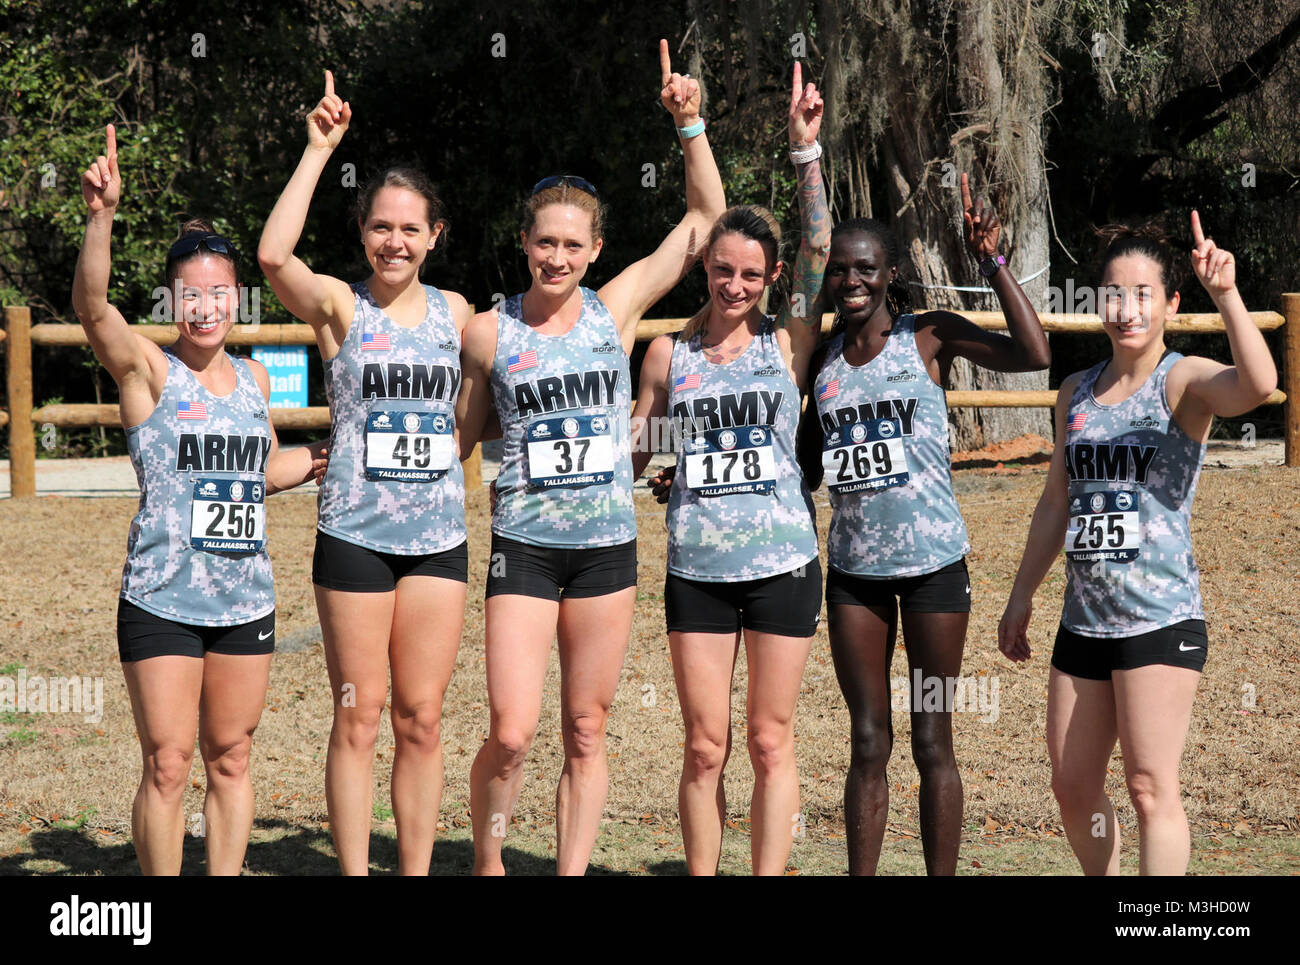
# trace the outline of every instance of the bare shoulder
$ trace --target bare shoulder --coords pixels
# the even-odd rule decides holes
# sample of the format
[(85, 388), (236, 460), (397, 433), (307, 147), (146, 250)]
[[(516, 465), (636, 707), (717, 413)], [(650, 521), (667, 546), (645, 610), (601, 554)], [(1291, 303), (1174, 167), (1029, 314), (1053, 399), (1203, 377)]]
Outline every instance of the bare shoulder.
[(1081, 370), (1073, 373), (1066, 377), (1062, 382), (1058, 390), (1058, 400), (1065, 400), (1067, 404), (1081, 381), (1087, 370)]
[(1184, 356), (1172, 365), (1166, 378), (1167, 388), (1171, 393), (1175, 391), (1181, 394), (1188, 386), (1201, 382), (1207, 381), (1230, 367), (1224, 364), (1205, 357), (1197, 356)]
[(467, 359), (479, 365), (486, 370), (490, 367), (495, 356), (497, 345), (497, 327), (498, 313), (495, 307), (485, 311), (473, 314), (465, 326), (462, 337), (463, 353)]
[(1078, 386), (1082, 380), (1087, 370), (1082, 370), (1071, 374), (1063, 380), (1057, 392), (1055, 411), (1059, 422), (1064, 425), (1065, 416), (1068, 412), (1071, 401)]
[(670, 366), (672, 353), (677, 339), (671, 334), (664, 334), (653, 339), (648, 347), (642, 365), (651, 371), (662, 372), (665, 376)]
[(922, 312), (914, 313), (914, 329), (919, 330), (926, 328), (941, 328), (969, 321), (963, 315), (947, 310), (928, 310)]
[(466, 329), (473, 315), (473, 310), (465, 297), (457, 291), (438, 289), (448, 304), (448, 308), (457, 329), (463, 333)]
[(269, 389), (269, 374), (264, 364), (250, 356), (239, 356), (248, 366), (255, 379), (262, 388)]

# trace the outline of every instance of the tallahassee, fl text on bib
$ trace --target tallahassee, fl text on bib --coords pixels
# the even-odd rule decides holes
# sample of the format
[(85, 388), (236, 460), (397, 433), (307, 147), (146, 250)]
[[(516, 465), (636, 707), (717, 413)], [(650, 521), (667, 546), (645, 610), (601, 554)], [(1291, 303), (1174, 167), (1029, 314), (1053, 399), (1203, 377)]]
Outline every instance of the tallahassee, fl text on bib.
[(236, 386), (228, 396), (215, 396), (200, 384), (192, 372), (167, 346), (168, 375), (156, 408), (145, 421), (126, 430), (128, 449), (141, 491), (140, 507), (131, 525), (121, 596), (148, 612), (181, 623), (210, 626), (234, 626), (258, 619), (275, 609), (271, 563), (265, 549), (265, 469), (271, 446), (267, 403), (245, 360), (228, 357), (236, 373)]
[(496, 485), (497, 500), (492, 532), (529, 544), (569, 549), (617, 545), (636, 539), (630, 447), (631, 387), (629, 365), (614, 320), (594, 292), (580, 287), (583, 304), (580, 317), (567, 335), (542, 335), (522, 320), (522, 294), (511, 297), (498, 306), (497, 347), (491, 375), (491, 388), (502, 431), (502, 459)]
[(963, 558), (970, 548), (966, 528), (952, 489), (946, 396), (928, 373), (915, 341), (914, 315), (896, 317), (882, 351), (865, 366), (853, 366), (843, 358), (844, 332), (828, 341), (824, 361), (811, 389), (823, 432), (823, 468), (832, 510), (828, 547), (829, 565), (845, 574), (867, 577), (904, 577), (934, 572)]
[(669, 374), (669, 407), (681, 444), (666, 516), (669, 540), (667, 569), (675, 575), (706, 582), (761, 579), (790, 572), (816, 558), (818, 552), (811, 499), (793, 452), (801, 397), (784, 361), (772, 319), (768, 317), (740, 357), (724, 365), (709, 363), (703, 352), (699, 335), (674, 343)]
[(378, 307), (364, 282), (352, 285), (356, 300), (353, 320), (338, 354), (323, 366), (332, 422), (328, 471), (319, 493), (319, 529), (327, 534), (376, 551), (404, 555), (425, 555), (452, 549), (466, 540), (464, 515), (464, 479), (455, 441), (455, 405), (461, 382), (460, 339), (444, 296), (436, 289), (425, 285), (426, 316), (414, 329), (398, 325)]
[(1143, 386), (1127, 399), (1114, 405), (1102, 405), (1094, 396), (1094, 385), (1108, 362), (1103, 362), (1084, 372), (1070, 400), (1065, 441), (1069, 519), (1065, 545), (1067, 582), (1062, 623), (1070, 630), (1085, 636), (1114, 637), (1137, 635), (1185, 621), (1204, 619), (1190, 535), (1190, 514), (1205, 446), (1189, 437), (1173, 419), (1164, 389), (1168, 372), (1182, 356), (1169, 351)]

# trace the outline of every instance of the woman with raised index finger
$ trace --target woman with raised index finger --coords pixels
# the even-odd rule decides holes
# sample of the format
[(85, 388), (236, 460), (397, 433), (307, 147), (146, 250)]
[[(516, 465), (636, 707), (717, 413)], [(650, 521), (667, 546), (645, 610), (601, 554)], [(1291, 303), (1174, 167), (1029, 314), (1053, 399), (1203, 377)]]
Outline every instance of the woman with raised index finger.
[[(649, 482), (667, 502), (668, 554), (665, 593), (666, 624), (685, 731), (685, 750), (679, 792), (679, 811), (689, 874), (716, 874), (726, 819), (723, 771), (731, 753), (731, 682), (742, 638), (748, 655), (747, 745), (754, 772), (751, 838), (752, 871), (757, 875), (783, 875), (795, 835), (801, 828), (793, 719), (803, 671), (820, 612), (821, 574), (811, 500), (795, 457), (799, 408), (821, 317), (812, 311), (830, 239), (830, 219), (820, 173), (818, 135), (824, 105), (815, 85), (802, 83), (801, 65), (793, 65), (788, 123), (791, 158), (797, 171), (801, 238), (790, 297), (774, 317), (759, 308), (765, 290), (781, 276), (780, 227), (770, 212), (752, 205), (729, 208), (710, 230), (704, 256), (711, 299), (681, 332), (654, 340), (643, 363), (635, 419), (640, 427), (671, 413), (683, 443), (676, 462)], [(633, 470), (639, 475), (650, 459), (649, 447), (636, 446)]]
[(175, 292), (176, 342), (163, 348), (133, 330), (108, 298), (112, 222), (122, 193), (115, 128), (106, 126), (106, 150), (81, 176), (89, 216), (73, 287), (73, 305), (92, 348), (119, 388), (121, 419), (141, 491), (140, 508), (132, 522), (117, 617), (117, 641), (143, 758), (143, 771), (132, 809), (132, 838), (143, 874), (179, 875), (185, 827), (182, 807), (197, 738), (207, 778), (202, 828), (209, 875), (236, 875), (242, 867), (254, 815), (250, 762), (252, 739), (265, 699), (274, 644), (275, 602), (271, 563), (266, 550), (264, 496), (305, 482), (324, 468), (322, 445), (281, 453), (269, 415), (269, 377), (261, 363), (227, 354), (225, 343), (239, 306), (238, 258), (234, 245), (201, 219), (188, 220), (168, 252), (165, 268), (168, 292)]
[(1234, 257), (1204, 236), (1198, 213), (1191, 212), (1192, 268), (1224, 320), (1233, 365), (1172, 352), (1164, 344), (1165, 327), (1180, 305), (1174, 246), (1157, 226), (1102, 228), (1101, 313), (1112, 356), (1061, 383), (1056, 411), (1056, 446), (1043, 493), (1031, 522), (1026, 548), (999, 629), (999, 647), (1014, 662), (1030, 659), (1028, 633), (1033, 595), (1064, 546), (1067, 585), (1048, 681), (1047, 738), (1054, 789), (1070, 845), (1086, 875), (1119, 874), (1120, 832), (1104, 784), (1115, 743), (1121, 747), (1126, 784), (1137, 816), (1141, 874), (1184, 875), (1190, 856), (1190, 835), (1181, 799), (1179, 768), (1197, 685), (1206, 660), (1208, 641), (1190, 532), (1192, 504), (1213, 416), (1238, 416), (1261, 404), (1277, 387), (1276, 367), (1236, 288)]
[(475, 317), (466, 335), (464, 384), (459, 409), (462, 453), (468, 455), (495, 405), (504, 439), (492, 526), (492, 560), (486, 590), (486, 655), (491, 727), (471, 770), (471, 801), (475, 846), (475, 874), (504, 874), (501, 856), (505, 830), (522, 785), (522, 767), (537, 728), (551, 640), (559, 639), (564, 763), (556, 798), (557, 872), (564, 875), (584, 873), (594, 846), (607, 793), (606, 722), (630, 635), (636, 592), (636, 532), (629, 430), (631, 392), (628, 359), (642, 314), (678, 283), (697, 258), (700, 243), (725, 203), (722, 185), (701, 121), (699, 83), (672, 72), (666, 40), (660, 42), (661, 100), (674, 119), (685, 159), (686, 213), (655, 252), (627, 267), (597, 292), (580, 285), (602, 248), (602, 208), (596, 187), (578, 176), (556, 175), (538, 181), (526, 202), (521, 237), (532, 280), (530, 289)]
[(452, 673), (463, 624), (467, 569), (463, 476), (456, 443), (455, 405), (460, 384), (461, 335), (471, 314), (463, 296), (420, 283), (420, 269), (446, 228), (442, 203), (421, 171), (389, 168), (359, 191), (356, 212), (359, 239), (370, 274), (354, 284), (314, 272), (294, 253), (318, 179), (351, 121), (351, 106), (335, 94), (332, 73), (325, 71), (325, 94), (307, 119), (308, 143), (297, 169), (267, 220), (258, 258), (274, 291), (293, 314), (313, 327), (322, 358), (332, 423), (330, 467), (322, 485), (312, 577), (335, 705), (325, 776), (330, 825), (343, 874), (367, 874), (376, 739), (392, 676), (391, 720), (395, 741), (391, 795), (397, 830), (399, 875), (428, 874), (444, 782), (440, 729), (443, 698)]
[[(971, 197), (967, 175), (961, 175), (965, 243), (1004, 308), (1010, 335), (987, 333), (960, 315), (947, 311), (913, 312), (899, 272), (900, 250), (892, 231), (870, 218), (836, 225), (823, 288), (836, 312), (835, 332), (814, 358), (813, 392), (801, 428), (801, 461), (813, 489), (826, 479), (832, 508), (826, 597), (832, 657), (851, 718), (851, 760), (844, 787), (850, 874), (875, 874), (890, 800), (886, 771), (893, 744), (889, 671), (900, 621), (911, 678), (949, 695), (960, 672), (971, 602), (965, 558), (970, 543), (952, 487), (945, 382), (957, 357), (996, 371), (1032, 371), (1050, 364), (1049, 346), (1034, 309), (997, 252), (1001, 225), (993, 209)], [(931, 710), (914, 685), (911, 710), (912, 751), (920, 776), (921, 835), (928, 874), (955, 875), (962, 823), (963, 793), (952, 745), (951, 706)]]

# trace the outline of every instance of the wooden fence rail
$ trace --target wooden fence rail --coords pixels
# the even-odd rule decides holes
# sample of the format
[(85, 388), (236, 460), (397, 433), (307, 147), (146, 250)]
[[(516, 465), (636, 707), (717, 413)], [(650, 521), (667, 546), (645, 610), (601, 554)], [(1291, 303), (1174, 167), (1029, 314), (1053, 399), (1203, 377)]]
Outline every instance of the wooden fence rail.
[[(116, 404), (55, 404), (33, 409), (31, 346), (72, 347), (89, 345), (84, 330), (78, 325), (54, 324), (31, 325), (29, 307), (6, 307), (6, 330), (0, 330), (0, 350), (5, 351), (9, 412), (0, 410), (0, 428), (9, 427), (11, 490), (12, 497), (35, 496), (35, 426), (49, 424), (62, 428), (121, 427)], [(1282, 388), (1271, 395), (1264, 404), (1284, 404), (1285, 465), (1300, 468), (1300, 292), (1282, 295), (1282, 312), (1263, 311), (1249, 313), (1259, 330), (1282, 329)], [(1056, 390), (1018, 391), (947, 391), (949, 408), (1018, 407), (1054, 407), (1057, 395)], [(314, 332), (304, 324), (276, 325), (234, 325), (226, 339), (229, 346), (290, 346), (315, 344)], [(271, 420), (277, 429), (326, 429), (330, 425), (327, 407), (271, 408)], [(1097, 334), (1104, 331), (1100, 317), (1089, 314), (1040, 314), (1040, 320), (1048, 333)], [(1174, 333), (1224, 333), (1223, 320), (1217, 313), (1177, 315), (1165, 330)], [(638, 343), (683, 328), (686, 318), (642, 320), (637, 329)], [(178, 336), (174, 325), (140, 325), (134, 329), (159, 344), (171, 344)], [(968, 312), (963, 314), (985, 330), (1006, 330), (1005, 320), (1001, 312)], [(481, 479), (479, 447), (465, 464), (467, 485)], [(832, 315), (823, 316), (823, 331), (830, 328)]]

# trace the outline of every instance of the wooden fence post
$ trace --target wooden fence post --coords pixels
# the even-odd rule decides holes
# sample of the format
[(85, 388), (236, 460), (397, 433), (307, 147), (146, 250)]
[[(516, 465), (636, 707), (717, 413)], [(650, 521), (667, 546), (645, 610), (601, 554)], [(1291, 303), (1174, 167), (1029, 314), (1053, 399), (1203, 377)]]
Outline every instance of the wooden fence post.
[(1282, 294), (1283, 313), (1285, 320), (1282, 333), (1282, 388), (1287, 398), (1284, 407), (1284, 429), (1285, 465), (1292, 468), (1300, 467), (1300, 293)]
[(33, 404), (31, 343), (30, 339), (31, 319), (30, 307), (22, 306), (10, 306), (5, 308), (6, 326), (8, 335), (6, 350), (7, 388), (10, 420), (9, 433), (11, 498), (35, 497), (36, 493), (35, 476), (35, 434), (31, 416)]

